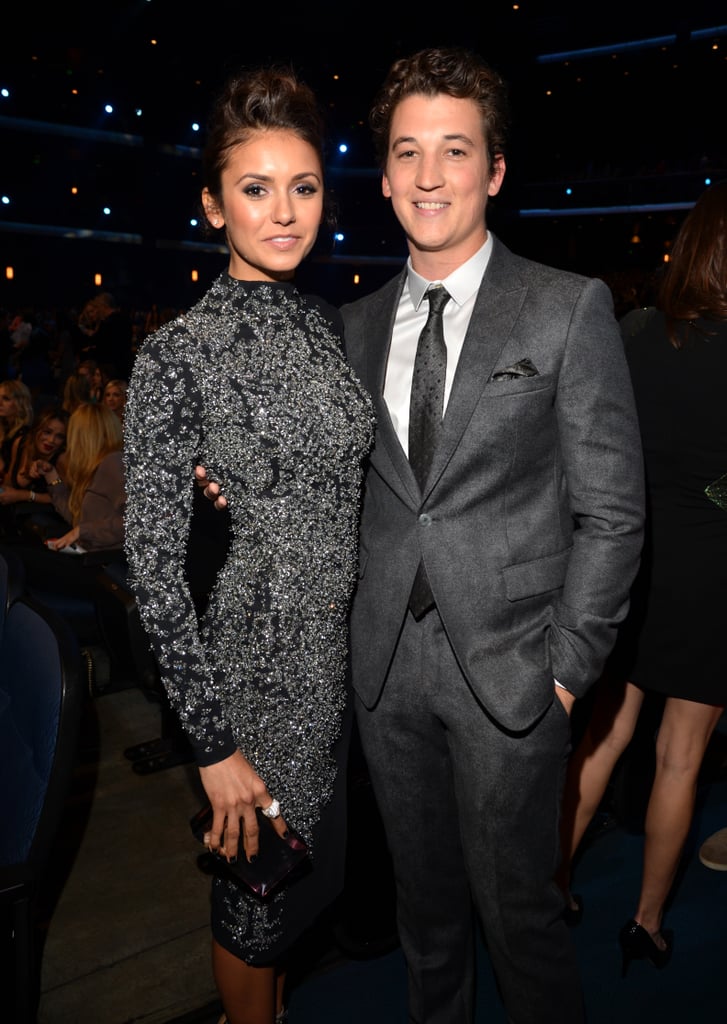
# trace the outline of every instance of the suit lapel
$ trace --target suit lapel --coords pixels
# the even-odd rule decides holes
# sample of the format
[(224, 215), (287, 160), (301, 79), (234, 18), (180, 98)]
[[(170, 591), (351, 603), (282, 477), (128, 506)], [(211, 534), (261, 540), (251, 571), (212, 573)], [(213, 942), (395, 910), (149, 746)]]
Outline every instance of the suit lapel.
[(440, 443), (435, 453), (425, 493), (429, 493), (451, 459), (470, 421), (475, 408), (490, 377), (495, 370), (501, 353), (516, 321), (525, 298), (526, 286), (512, 264), (509, 250), (494, 238), (494, 248), (477, 297), (457, 368), (445, 415)]
[(383, 397), (388, 355), (398, 303), (406, 277), (406, 268), (391, 283), (391, 287), (381, 291), (371, 303), (368, 311), (370, 324), (367, 334), (366, 354), (367, 378), (365, 382), (374, 400), (377, 423), (377, 444), (371, 460), (381, 474), (398, 491), (397, 482), (401, 482), (413, 504), (418, 505), (420, 501), (420, 493), (413, 471), (396, 434), (388, 408)]

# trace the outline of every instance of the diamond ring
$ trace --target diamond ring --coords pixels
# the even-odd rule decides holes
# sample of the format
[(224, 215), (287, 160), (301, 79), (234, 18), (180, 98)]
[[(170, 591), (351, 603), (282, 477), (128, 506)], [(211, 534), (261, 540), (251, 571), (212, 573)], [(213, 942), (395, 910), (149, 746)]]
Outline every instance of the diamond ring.
[(277, 799), (273, 799), (271, 804), (266, 808), (262, 808), (262, 814), (270, 819), (274, 819), (280, 816), (280, 805)]

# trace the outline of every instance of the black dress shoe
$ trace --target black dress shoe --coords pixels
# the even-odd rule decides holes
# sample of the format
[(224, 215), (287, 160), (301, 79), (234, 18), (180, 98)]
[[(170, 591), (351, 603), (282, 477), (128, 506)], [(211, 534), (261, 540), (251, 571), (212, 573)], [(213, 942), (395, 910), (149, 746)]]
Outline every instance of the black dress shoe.
[(576, 927), (581, 923), (584, 909), (582, 897), (579, 895), (570, 895), (570, 902), (567, 902), (563, 912), (563, 918), (566, 924), (570, 927)]
[(648, 931), (631, 918), (621, 929), (619, 937), (623, 957), (622, 966), (622, 976), (625, 977), (632, 959), (644, 959), (651, 963), (656, 969), (661, 969), (669, 963), (673, 948), (673, 932), (669, 930), (662, 931), (661, 935), (666, 944), (666, 948), (662, 949), (658, 946)]

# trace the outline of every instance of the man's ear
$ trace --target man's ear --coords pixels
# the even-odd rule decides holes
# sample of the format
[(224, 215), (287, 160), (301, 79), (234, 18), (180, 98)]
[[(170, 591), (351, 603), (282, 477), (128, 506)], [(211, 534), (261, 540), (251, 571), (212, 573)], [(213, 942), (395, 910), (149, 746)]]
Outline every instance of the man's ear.
[(503, 182), (506, 168), (505, 158), (503, 154), (497, 154), (494, 158), (492, 165), (488, 187), (488, 196), (494, 196), (499, 192)]
[(385, 198), (391, 198), (391, 190), (388, 178), (385, 172), (382, 177), (382, 193)]
[(216, 200), (212, 195), (207, 187), (202, 190), (201, 197), (204, 211), (207, 218), (212, 227), (217, 228), (224, 226), (225, 221), (222, 213)]

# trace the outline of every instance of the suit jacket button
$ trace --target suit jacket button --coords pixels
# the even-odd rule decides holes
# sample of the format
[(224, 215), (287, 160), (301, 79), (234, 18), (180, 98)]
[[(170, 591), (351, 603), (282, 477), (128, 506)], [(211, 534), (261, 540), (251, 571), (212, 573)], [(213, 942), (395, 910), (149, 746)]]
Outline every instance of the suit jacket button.
[(426, 527), (430, 526), (432, 522), (431, 516), (427, 513), (423, 513), (418, 516), (418, 521), (421, 526)]

